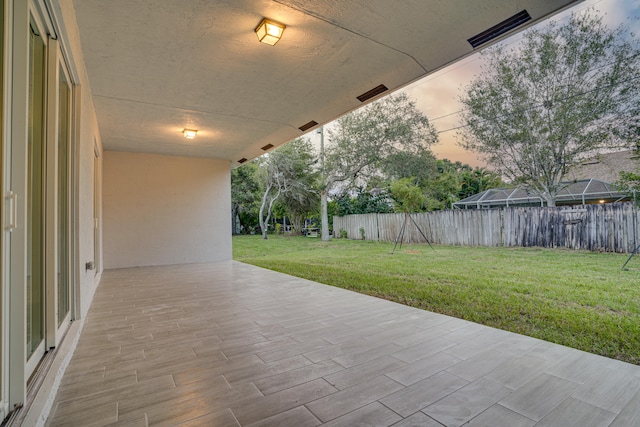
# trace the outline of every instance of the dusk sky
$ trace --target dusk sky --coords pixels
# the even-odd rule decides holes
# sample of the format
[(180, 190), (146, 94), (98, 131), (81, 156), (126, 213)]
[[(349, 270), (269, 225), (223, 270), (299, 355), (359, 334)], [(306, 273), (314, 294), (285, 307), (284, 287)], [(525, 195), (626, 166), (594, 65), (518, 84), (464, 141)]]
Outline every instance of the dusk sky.
[[(431, 148), (438, 157), (470, 164), (474, 166), (484, 166), (484, 162), (473, 153), (466, 151), (456, 143), (456, 130), (447, 131), (460, 125), (458, 112), (461, 108), (458, 99), (462, 93), (462, 89), (470, 82), (479, 71), (482, 59), (479, 54), (475, 54), (420, 80), (408, 86), (404, 89), (417, 103), (418, 107), (422, 110), (439, 132), (439, 143)], [(640, 35), (640, 0), (587, 0), (562, 13), (550, 18), (557, 21), (566, 21), (572, 12), (578, 12), (591, 7), (605, 15), (605, 21), (611, 29), (623, 24), (636, 33)], [(518, 42), (523, 37), (521, 32), (502, 42), (510, 45)]]

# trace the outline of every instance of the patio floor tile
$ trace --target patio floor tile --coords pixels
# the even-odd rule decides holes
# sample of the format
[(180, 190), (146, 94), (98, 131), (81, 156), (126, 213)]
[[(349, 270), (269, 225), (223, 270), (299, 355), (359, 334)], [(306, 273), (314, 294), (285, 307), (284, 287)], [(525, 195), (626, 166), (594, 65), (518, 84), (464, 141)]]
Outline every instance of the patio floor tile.
[(203, 425), (238, 426), (336, 426), (381, 425), (438, 427), (459, 425), (524, 427), (538, 426), (627, 426), (640, 424), (640, 367), (530, 338), (232, 261), (213, 263), (136, 268), (105, 271), (71, 361), (61, 381), (46, 425), (198, 426)]

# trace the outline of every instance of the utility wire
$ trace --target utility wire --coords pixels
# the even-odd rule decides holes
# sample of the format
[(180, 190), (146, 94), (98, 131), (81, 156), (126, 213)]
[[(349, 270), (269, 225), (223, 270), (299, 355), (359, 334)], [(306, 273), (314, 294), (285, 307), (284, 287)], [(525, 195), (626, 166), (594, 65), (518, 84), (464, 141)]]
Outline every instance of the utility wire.
[[(469, 109), (460, 109), (460, 110), (442, 115), (434, 118), (429, 118), (430, 123), (431, 122), (464, 112)], [(602, 64), (598, 66), (588, 70), (584, 74), (585, 76), (593, 72), (614, 64), (614, 62), (612, 61), (605, 64)], [(638, 57), (640, 57), (640, 52), (635, 54), (628, 57), (623, 60), (628, 61)], [(564, 87), (569, 86), (568, 84), (566, 85), (557, 87), (559, 91)], [(503, 99), (507, 96), (499, 98), (499, 100)], [(583, 93), (585, 94), (591, 92), (588, 91)], [(558, 101), (562, 101), (564, 99), (558, 99)], [(623, 83), (627, 81), (623, 81)]]
[[(640, 75), (632, 78), (593, 89), (579, 93), (574, 94), (563, 98), (554, 99), (553, 102), (560, 102), (567, 101), (574, 98), (598, 91), (608, 89), (621, 84), (626, 83), (640, 79)], [(536, 108), (545, 107), (545, 102), (539, 104), (535, 104), (528, 107), (516, 110), (502, 115), (496, 116), (490, 119), (482, 119), (486, 121), (512, 116), (513, 115), (531, 110)], [(436, 132), (439, 134), (448, 132), (466, 127), (468, 126), (466, 125), (459, 126)], [(460, 110), (458, 113), (466, 110)]]

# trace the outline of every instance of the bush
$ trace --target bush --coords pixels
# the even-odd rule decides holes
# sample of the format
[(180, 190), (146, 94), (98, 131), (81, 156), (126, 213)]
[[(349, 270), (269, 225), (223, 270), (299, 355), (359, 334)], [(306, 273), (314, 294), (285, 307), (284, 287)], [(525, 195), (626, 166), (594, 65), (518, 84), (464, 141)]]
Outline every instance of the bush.
[(365, 231), (364, 227), (361, 226), (359, 229), (360, 235), (362, 240), (365, 240)]
[(339, 233), (339, 237), (342, 238), (347, 239), (348, 237), (347, 231), (343, 229), (341, 229)]

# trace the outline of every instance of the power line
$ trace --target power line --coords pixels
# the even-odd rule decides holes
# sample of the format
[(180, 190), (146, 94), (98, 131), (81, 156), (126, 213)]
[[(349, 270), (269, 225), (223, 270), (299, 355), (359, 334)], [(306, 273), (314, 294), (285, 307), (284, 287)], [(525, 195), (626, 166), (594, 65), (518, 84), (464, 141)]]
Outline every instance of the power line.
[[(591, 90), (576, 94), (570, 96), (565, 98), (561, 98), (550, 100), (553, 102), (559, 101), (563, 101), (578, 96), (593, 92), (597, 90), (608, 88), (613, 86), (614, 84), (610, 84), (600, 88), (595, 88)], [(468, 110), (463, 108), (454, 112), (449, 113), (433, 118), (428, 118), (431, 122), (451, 116), (456, 115)], [(613, 65), (615, 61), (611, 61), (588, 70), (584, 72), (585, 76), (597, 70)], [(631, 60), (635, 58), (640, 57), (640, 52), (623, 59), (625, 61)], [(640, 77), (635, 77), (630, 79), (619, 82), (615, 84), (616, 85), (629, 82), (637, 79)], [(558, 88), (559, 91), (562, 87), (562, 86)], [(565, 87), (570, 85), (568, 83)], [(499, 98), (501, 99), (505, 97)]]
[[(574, 98), (598, 91), (608, 89), (622, 84), (631, 82), (640, 79), (640, 75), (629, 79), (607, 85), (579, 93), (578, 93), (562, 98), (555, 99), (551, 102), (560, 102), (567, 101)], [(531, 106), (513, 111), (499, 116), (495, 116), (492, 120), (506, 117), (525, 112), (536, 108), (545, 107), (545, 102), (541, 103), (532, 105)], [(436, 132), (439, 134), (448, 132), (466, 127), (468, 125), (461, 125), (455, 127), (443, 130)], [(467, 110), (461, 110), (452, 114), (458, 114)], [(482, 119), (486, 121), (490, 119), (488, 119)]]

